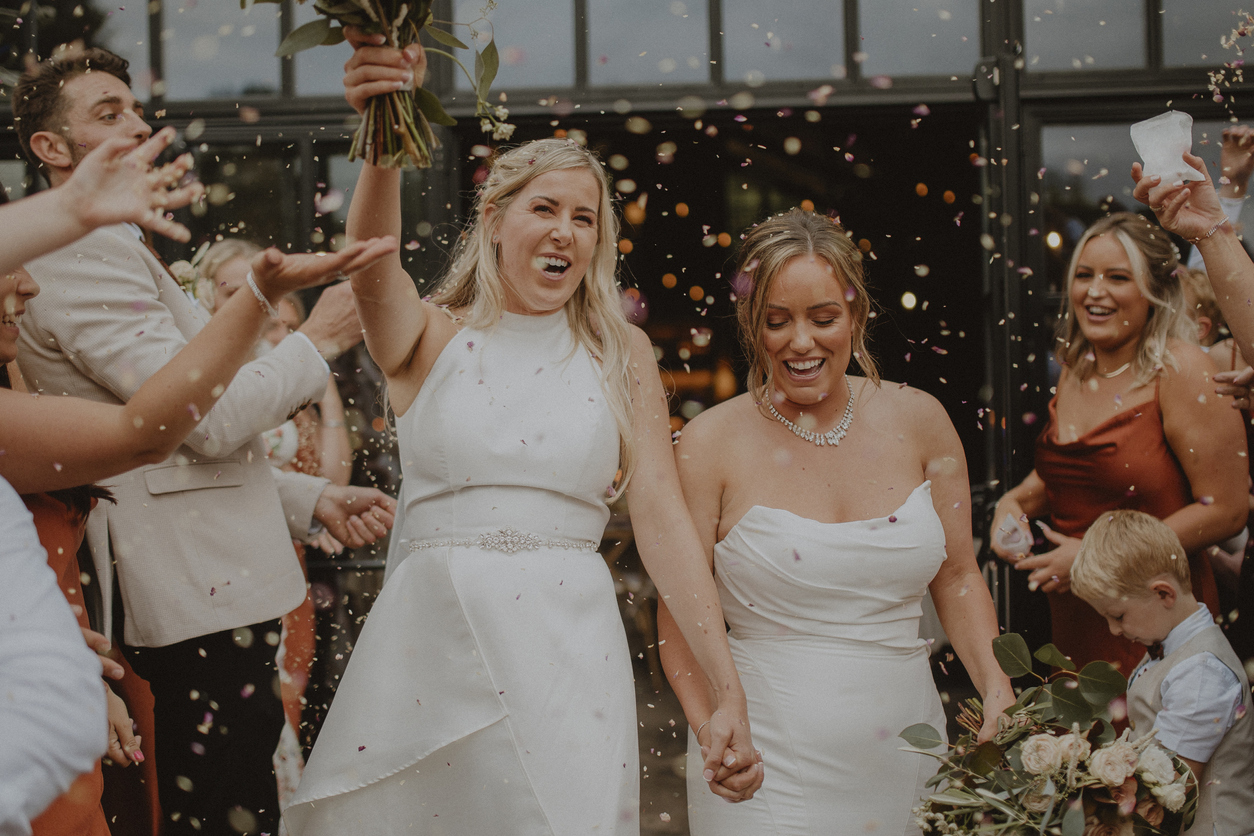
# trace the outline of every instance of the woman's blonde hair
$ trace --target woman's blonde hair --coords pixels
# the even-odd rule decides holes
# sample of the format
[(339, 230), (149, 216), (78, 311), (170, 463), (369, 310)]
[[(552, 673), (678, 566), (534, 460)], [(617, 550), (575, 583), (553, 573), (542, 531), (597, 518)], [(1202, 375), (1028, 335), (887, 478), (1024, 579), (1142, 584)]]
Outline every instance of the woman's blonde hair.
[[(497, 245), (492, 242), (508, 210), (520, 191), (538, 176), (554, 171), (585, 170), (595, 178), (600, 195), (597, 210), (597, 240), (586, 275), (564, 307), (575, 340), (601, 363), (602, 386), (619, 430), (621, 475), (611, 500), (622, 494), (634, 469), (636, 457), (633, 433), (630, 375), (631, 330), (621, 306), (616, 278), (618, 223), (611, 198), (610, 181), (596, 155), (573, 141), (561, 139), (541, 139), (511, 149), (497, 157), (475, 198), (470, 223), (456, 244), (449, 269), (430, 301), (459, 311), (468, 327), (485, 328), (499, 321), (507, 304)], [(489, 206), (497, 207), (493, 213), (486, 212)]]
[(862, 253), (837, 222), (826, 216), (797, 207), (763, 221), (748, 232), (740, 249), (734, 283), (737, 292), (736, 309), (742, 343), (749, 362), (747, 388), (757, 402), (763, 403), (772, 384), (772, 364), (764, 342), (769, 298), (775, 280), (788, 262), (797, 257), (812, 256), (820, 258), (832, 268), (845, 294), (852, 320), (852, 353), (864, 375), (878, 385), (880, 381), (878, 367), (866, 347), (867, 326), (872, 304), (865, 282)]
[(1149, 595), (1149, 583), (1164, 574), (1173, 577), (1183, 592), (1192, 592), (1190, 568), (1187, 554), (1175, 532), (1164, 522), (1144, 512), (1129, 510), (1117, 510), (1101, 514), (1085, 533), (1070, 573), (1072, 592), (1087, 601), (1099, 601), (1103, 599), (1134, 599)]
[(1072, 308), (1071, 291), (1080, 258), (1086, 245), (1098, 236), (1109, 235), (1120, 243), (1128, 257), (1137, 289), (1151, 303), (1147, 321), (1140, 335), (1133, 364), (1136, 383), (1143, 385), (1154, 379), (1164, 366), (1179, 368), (1169, 349), (1171, 339), (1196, 344), (1196, 329), (1188, 313), (1181, 283), (1176, 273), (1178, 262), (1175, 249), (1164, 230), (1137, 214), (1122, 211), (1102, 218), (1088, 228), (1075, 246), (1069, 265), (1058, 333), (1057, 359), (1081, 382), (1095, 372), (1095, 361), (1091, 344), (1084, 336)]
[(211, 312), (215, 310), (217, 302), (217, 284), (214, 280), (219, 269), (227, 263), (241, 258), (248, 260), (263, 250), (260, 246), (246, 239), (228, 238), (213, 243), (204, 253), (198, 267), (199, 275), (196, 288), (196, 296)]

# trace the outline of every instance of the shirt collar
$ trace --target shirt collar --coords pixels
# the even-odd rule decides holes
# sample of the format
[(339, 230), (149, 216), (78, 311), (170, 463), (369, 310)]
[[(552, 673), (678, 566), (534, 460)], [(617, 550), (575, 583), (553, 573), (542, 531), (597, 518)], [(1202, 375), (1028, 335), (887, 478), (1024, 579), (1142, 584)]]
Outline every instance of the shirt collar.
[(1198, 602), (1197, 610), (1169, 632), (1162, 642), (1164, 656), (1171, 654), (1188, 641), (1215, 623), (1206, 605)]

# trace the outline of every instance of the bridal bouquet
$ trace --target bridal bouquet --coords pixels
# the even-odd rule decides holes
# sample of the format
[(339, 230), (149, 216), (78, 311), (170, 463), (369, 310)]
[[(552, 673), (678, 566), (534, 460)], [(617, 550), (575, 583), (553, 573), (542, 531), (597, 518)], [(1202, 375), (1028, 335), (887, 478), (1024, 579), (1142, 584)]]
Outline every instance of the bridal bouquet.
[[(438, 145), (429, 123), (450, 126), (456, 124), (434, 94), (420, 87), (373, 97), (353, 138), (348, 159), (362, 158), (370, 164), (386, 168), (431, 167), (431, 151)], [(384, 34), (388, 46), (401, 49), (416, 42), (423, 28), (438, 43), (457, 49), (470, 48), (449, 32), (433, 26), (432, 0), (313, 0), (315, 11), (323, 16), (292, 31), (276, 52), (281, 58), (318, 45), (332, 45), (344, 41), (344, 26), (354, 26), (369, 34)], [(473, 76), (454, 54), (437, 48), (427, 48), (428, 54), (438, 54), (453, 60), (470, 79), (476, 96), (476, 114), (482, 129), (498, 141), (510, 138), (515, 126), (503, 121), (509, 116), (505, 107), (489, 105), (487, 96), (500, 64), (495, 42), (490, 39), (482, 50), (475, 52), (475, 70)], [(487, 0), (486, 12), (495, 6), (495, 0)], [(258, 0), (258, 2), (277, 2), (281, 0)]]
[[(942, 766), (927, 785), (936, 789), (913, 810), (923, 833), (950, 836), (981, 833), (1021, 836), (1049, 833), (1055, 836), (1175, 836), (1192, 824), (1197, 802), (1196, 782), (1186, 764), (1147, 736), (1130, 743), (1127, 730), (1116, 738), (1109, 705), (1125, 693), (1125, 678), (1106, 662), (1092, 662), (1080, 671), (1051, 644), (1036, 651), (1035, 658), (1061, 670), (1026, 690), (999, 721), (999, 730), (991, 741), (976, 743), (982, 719), (978, 700), (968, 701), (957, 721), (968, 731), (941, 755), (931, 751), (943, 742), (939, 733), (927, 724), (914, 725), (900, 733), (913, 751), (939, 758)], [(994, 640), (994, 651), (1001, 667), (1011, 678), (1032, 674), (1032, 660), (1023, 638), (1009, 633)]]

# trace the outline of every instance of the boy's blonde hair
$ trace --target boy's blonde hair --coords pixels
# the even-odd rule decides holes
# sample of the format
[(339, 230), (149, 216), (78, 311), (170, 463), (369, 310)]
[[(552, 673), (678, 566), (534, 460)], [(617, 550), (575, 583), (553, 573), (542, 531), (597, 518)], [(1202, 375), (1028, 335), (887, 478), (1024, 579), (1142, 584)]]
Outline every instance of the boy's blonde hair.
[(1188, 311), (1191, 317), (1196, 321), (1198, 317), (1207, 317), (1211, 323), (1211, 328), (1206, 336), (1198, 339), (1203, 346), (1210, 346), (1219, 340), (1220, 332), (1226, 325), (1207, 275), (1203, 270), (1181, 267), (1179, 273)]
[(1134, 598), (1147, 596), (1149, 582), (1165, 574), (1174, 578), (1183, 592), (1192, 593), (1188, 557), (1174, 531), (1161, 520), (1140, 511), (1117, 510), (1101, 514), (1086, 532), (1071, 570), (1071, 589), (1079, 597), (1089, 601), (1110, 598)]

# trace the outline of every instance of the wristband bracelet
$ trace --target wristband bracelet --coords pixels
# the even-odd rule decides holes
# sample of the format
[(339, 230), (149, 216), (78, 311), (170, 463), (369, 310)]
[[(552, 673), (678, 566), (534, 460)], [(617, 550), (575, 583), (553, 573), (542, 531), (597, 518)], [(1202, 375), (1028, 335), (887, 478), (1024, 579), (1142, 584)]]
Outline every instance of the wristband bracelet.
[(698, 727), (694, 736), (699, 740), (699, 735), (701, 731), (705, 728), (705, 726), (709, 724), (710, 720), (707, 720)]
[(341, 420), (323, 419), (322, 425), (329, 428), (342, 428), (345, 426), (345, 422)]
[(1196, 238), (1186, 239), (1189, 243), (1197, 245), (1202, 240), (1210, 239), (1220, 227), (1229, 222), (1229, 218), (1226, 214), (1222, 219), (1215, 224), (1206, 234)]
[(279, 312), (269, 301), (260, 290), (254, 279), (251, 269), (247, 274), (246, 281), (248, 286), (268, 316), (272, 319), (279, 320)]

